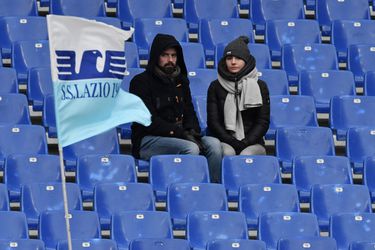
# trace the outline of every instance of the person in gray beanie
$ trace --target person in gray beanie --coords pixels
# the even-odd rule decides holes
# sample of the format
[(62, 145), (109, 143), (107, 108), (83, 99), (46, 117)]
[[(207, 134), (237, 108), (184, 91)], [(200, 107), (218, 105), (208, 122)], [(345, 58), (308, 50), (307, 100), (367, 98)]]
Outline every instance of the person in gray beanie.
[(258, 78), (255, 59), (251, 54), (247, 45), (249, 40), (246, 36), (241, 36), (231, 42), (225, 47), (223, 55), (218, 64), (218, 78), (210, 84), (207, 96), (207, 122), (209, 134), (220, 140), (223, 151), (223, 155), (253, 155), (266, 154), (263, 138), (269, 128), (270, 118), (270, 105), (269, 92), (266, 83)]

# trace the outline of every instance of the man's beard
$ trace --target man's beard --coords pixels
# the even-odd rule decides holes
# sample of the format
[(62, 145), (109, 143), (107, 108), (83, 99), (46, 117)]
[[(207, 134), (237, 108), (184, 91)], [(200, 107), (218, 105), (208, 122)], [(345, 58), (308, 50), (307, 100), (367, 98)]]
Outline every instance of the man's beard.
[(167, 64), (162, 67), (160, 67), (161, 69), (164, 73), (169, 75), (173, 73), (176, 69), (176, 65), (172, 63), (169, 63)]

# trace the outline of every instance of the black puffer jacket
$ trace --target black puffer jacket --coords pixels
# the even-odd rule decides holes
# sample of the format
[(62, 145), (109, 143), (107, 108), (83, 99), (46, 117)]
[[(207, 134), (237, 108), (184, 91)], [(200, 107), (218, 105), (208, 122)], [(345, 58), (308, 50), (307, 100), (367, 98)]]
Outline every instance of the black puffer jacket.
[[(130, 83), (129, 91), (141, 98), (151, 113), (151, 125), (147, 127), (137, 123), (133, 123), (132, 128), (132, 137), (133, 155), (138, 158), (141, 140), (144, 136), (148, 135), (183, 138), (183, 131), (189, 129), (193, 129), (200, 133), (200, 129), (191, 99), (188, 79), (181, 46), (173, 36), (162, 34), (158, 34), (155, 38), (152, 45), (150, 53), (150, 57), (146, 71), (135, 76)], [(155, 68), (158, 62), (160, 54), (169, 47), (175, 47), (177, 51), (177, 65), (181, 68), (181, 73), (174, 81), (169, 79), (163, 79), (155, 73)]]

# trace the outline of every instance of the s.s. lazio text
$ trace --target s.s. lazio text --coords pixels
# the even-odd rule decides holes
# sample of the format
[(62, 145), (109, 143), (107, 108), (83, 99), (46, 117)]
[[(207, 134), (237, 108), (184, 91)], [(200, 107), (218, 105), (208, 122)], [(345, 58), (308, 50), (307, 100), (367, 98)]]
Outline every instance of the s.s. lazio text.
[(58, 84), (58, 90), (57, 88), (58, 95), (61, 99), (61, 101), (67, 100), (89, 98), (116, 98), (120, 90), (121, 86), (121, 81), (116, 80), (100, 79), (91, 79), (90, 81), (84, 80), (86, 81), (70, 81)]

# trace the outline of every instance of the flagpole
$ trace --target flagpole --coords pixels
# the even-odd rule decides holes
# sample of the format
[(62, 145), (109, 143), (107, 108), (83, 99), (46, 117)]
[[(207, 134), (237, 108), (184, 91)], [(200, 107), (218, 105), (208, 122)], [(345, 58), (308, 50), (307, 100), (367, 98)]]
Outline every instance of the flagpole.
[(63, 152), (62, 148), (59, 143), (58, 149), (59, 151), (60, 166), (60, 170), (62, 181), (63, 200), (64, 206), (64, 214), (66, 227), (68, 246), (68, 250), (73, 250), (72, 247), (72, 243), (70, 227), (70, 223), (69, 219), (70, 217), (68, 208), (68, 204), (66, 186), (65, 171), (63, 159)]

